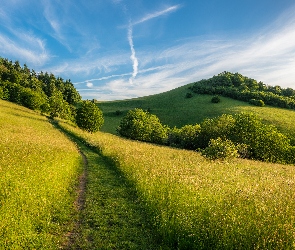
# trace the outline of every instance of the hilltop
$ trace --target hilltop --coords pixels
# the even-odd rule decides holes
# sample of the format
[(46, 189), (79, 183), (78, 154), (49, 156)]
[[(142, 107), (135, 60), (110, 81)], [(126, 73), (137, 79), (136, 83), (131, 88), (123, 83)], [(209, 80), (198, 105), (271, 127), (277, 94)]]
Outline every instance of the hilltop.
[[(217, 103), (211, 103), (212, 95), (206, 94), (201, 94), (193, 93), (191, 90), (195, 83), (191, 83), (184, 86), (159, 94), (143, 97), (126, 100), (105, 102), (98, 102), (97, 105), (103, 111), (105, 122), (101, 130), (109, 133), (116, 134), (116, 129), (119, 125), (122, 118), (130, 109), (140, 108), (158, 116), (162, 123), (172, 127), (181, 127), (188, 124), (193, 124), (202, 122), (206, 118), (213, 118), (225, 114), (233, 114), (243, 112), (252, 112), (262, 119), (265, 123), (274, 125), (282, 132), (291, 136), (291, 138), (295, 138), (295, 126), (294, 122), (295, 118), (295, 112), (294, 110), (267, 105), (263, 107), (252, 105), (247, 102), (233, 99), (228, 97), (220, 96), (221, 102)], [(187, 93), (192, 93), (192, 97), (188, 98), (186, 97)]]

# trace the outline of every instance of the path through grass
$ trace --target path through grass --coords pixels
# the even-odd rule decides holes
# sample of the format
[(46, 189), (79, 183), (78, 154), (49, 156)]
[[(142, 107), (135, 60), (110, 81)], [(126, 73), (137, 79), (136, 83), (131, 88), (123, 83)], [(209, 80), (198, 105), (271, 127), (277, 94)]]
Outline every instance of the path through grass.
[(114, 161), (109, 158), (104, 156), (96, 149), (83, 144), (75, 135), (63, 130), (70, 138), (76, 142), (80, 149), (86, 157), (88, 162), (86, 168), (87, 177), (84, 208), (81, 213), (76, 232), (73, 233), (76, 237), (67, 248), (70, 249), (163, 249), (157, 241), (157, 237), (151, 228), (144, 205), (138, 197), (134, 186), (115, 165)]
[(208, 161), (199, 154), (191, 151), (180, 150), (127, 140), (109, 134), (98, 132), (94, 134), (85, 133), (72, 127), (66, 127), (84, 139), (90, 144), (101, 150), (102, 154), (112, 159), (118, 169), (115, 172), (133, 182), (140, 198), (144, 201), (155, 230), (165, 243), (172, 249), (294, 249), (295, 245), (294, 211), (295, 207), (294, 193), (295, 187), (295, 166), (266, 163), (240, 159), (236, 159), (231, 162)]

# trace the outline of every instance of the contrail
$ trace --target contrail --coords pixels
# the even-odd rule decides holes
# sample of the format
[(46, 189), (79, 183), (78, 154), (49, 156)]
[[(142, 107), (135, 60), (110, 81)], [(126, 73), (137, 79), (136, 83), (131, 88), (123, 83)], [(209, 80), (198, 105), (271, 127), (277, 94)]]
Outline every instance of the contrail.
[(133, 80), (136, 76), (138, 72), (138, 59), (136, 58), (134, 46), (133, 42), (132, 33), (132, 27), (131, 22), (129, 22), (128, 31), (128, 39), (131, 51), (131, 55), (130, 57), (133, 63), (133, 72), (132, 76), (129, 80), (129, 81), (132, 85), (133, 81)]

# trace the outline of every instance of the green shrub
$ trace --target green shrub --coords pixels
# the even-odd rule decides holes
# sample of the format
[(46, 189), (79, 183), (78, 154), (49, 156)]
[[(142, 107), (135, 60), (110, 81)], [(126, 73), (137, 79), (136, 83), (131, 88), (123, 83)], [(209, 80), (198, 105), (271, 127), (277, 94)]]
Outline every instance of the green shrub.
[(208, 147), (201, 151), (204, 156), (212, 160), (220, 159), (223, 160), (234, 158), (238, 157), (238, 152), (237, 148), (233, 142), (227, 139), (224, 140), (219, 137), (216, 139), (211, 139), (209, 143)]
[(193, 94), (189, 92), (188, 92), (185, 97), (188, 98), (192, 98), (193, 96)]
[(156, 115), (151, 114), (148, 112), (141, 109), (135, 109), (129, 111), (125, 117), (121, 121), (117, 131), (120, 135), (128, 138), (136, 140), (156, 143), (160, 144), (164, 144), (167, 140), (168, 135), (168, 128), (162, 125), (159, 119)]
[(229, 137), (233, 142), (238, 143), (243, 143), (248, 145), (248, 153), (250, 153), (252, 158), (265, 161), (274, 162), (280, 162), (284, 163), (288, 161), (287, 153), (289, 149), (290, 145), (290, 141), (286, 136), (279, 132), (277, 128), (271, 125), (267, 125), (263, 124), (260, 118), (253, 114), (242, 113), (234, 115), (235, 124)]
[(189, 149), (197, 149), (198, 137), (201, 131), (201, 126), (198, 124), (194, 125), (186, 125), (181, 128), (180, 131), (179, 136), (180, 134), (180, 144), (182, 148)]
[(211, 139), (215, 139), (219, 137), (224, 138), (222, 139), (228, 138), (234, 125), (235, 121), (235, 120), (232, 115), (222, 114), (224, 115), (211, 119), (205, 119), (201, 124), (201, 131), (199, 136), (198, 137), (198, 141), (197, 145), (199, 148), (203, 148), (207, 147), (210, 140)]
[(253, 105), (262, 107), (266, 105), (265, 104), (264, 101), (260, 100), (252, 99), (250, 99), (249, 103)]
[(198, 124), (194, 124), (196, 125), (186, 125), (181, 128), (178, 128), (174, 127), (174, 128), (169, 130), (168, 139), (168, 144), (171, 146), (187, 149), (197, 149), (198, 147), (198, 138), (201, 130), (201, 126)]
[(46, 103), (46, 95), (39, 92), (34, 91), (31, 89), (27, 88), (23, 88), (20, 94), (20, 101), (22, 105), (33, 110), (40, 110), (42, 105), (45, 103)]
[(216, 95), (212, 97), (211, 102), (214, 103), (219, 103), (221, 100), (219, 96), (217, 95)]
[(90, 101), (83, 101), (81, 106), (77, 109), (76, 122), (79, 128), (80, 128), (89, 132), (96, 132), (100, 129), (104, 122), (103, 114), (101, 110), (97, 107), (97, 105)]

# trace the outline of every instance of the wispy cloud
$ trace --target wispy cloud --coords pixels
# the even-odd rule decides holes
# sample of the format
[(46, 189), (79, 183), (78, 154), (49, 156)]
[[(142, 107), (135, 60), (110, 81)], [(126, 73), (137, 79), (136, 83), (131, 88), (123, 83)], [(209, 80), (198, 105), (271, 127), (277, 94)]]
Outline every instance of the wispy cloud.
[(150, 20), (167, 14), (175, 11), (181, 7), (181, 5), (173, 5), (175, 6), (171, 6), (162, 10), (151, 13), (150, 13), (146, 15), (140, 19), (132, 23), (132, 25), (136, 25)]
[(263, 82), (268, 85), (279, 85), (283, 87), (290, 87), (295, 88), (295, 16), (289, 15), (292, 11), (285, 13), (275, 22), (268, 27), (252, 34), (248, 34), (242, 37), (195, 37), (178, 42), (178, 45), (172, 46), (164, 50), (157, 50), (141, 51), (137, 53), (141, 60), (141, 69), (138, 69), (136, 80), (132, 86), (128, 83), (128, 79), (121, 76), (107, 79), (98, 86), (93, 88), (91, 92), (81, 89), (83, 96), (93, 96), (101, 100), (106, 100), (123, 99), (149, 95), (166, 91), (193, 82), (210, 77), (224, 71), (238, 72), (247, 76)]
[(132, 30), (132, 26), (130, 23), (128, 30), (128, 39), (131, 51), (131, 55), (130, 57), (133, 63), (133, 71), (132, 76), (129, 80), (130, 83), (133, 84), (133, 80), (136, 76), (138, 73), (138, 60), (135, 54), (134, 44), (133, 43)]
[(20, 60), (24, 61), (31, 64), (35, 66), (41, 66), (45, 64), (50, 58), (50, 56), (46, 50), (44, 41), (31, 35), (24, 33), (18, 32), (18, 39), (12, 40), (7, 36), (3, 35), (0, 35), (0, 52), (2, 56), (10, 55)]

